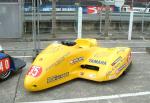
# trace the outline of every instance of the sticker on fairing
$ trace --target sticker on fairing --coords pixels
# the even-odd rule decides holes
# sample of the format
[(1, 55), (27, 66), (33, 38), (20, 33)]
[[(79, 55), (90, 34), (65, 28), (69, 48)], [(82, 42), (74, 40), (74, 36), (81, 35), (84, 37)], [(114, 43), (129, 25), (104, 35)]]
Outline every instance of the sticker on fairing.
[(31, 67), (27, 74), (28, 75), (35, 77), (41, 76), (40, 75), (42, 72), (42, 68), (39, 66), (31, 66)]
[(121, 56), (117, 58), (111, 65), (113, 66), (119, 62), (121, 59), (122, 61), (122, 57)]
[(10, 66), (10, 59), (9, 58), (5, 58), (5, 59), (0, 60), (0, 73), (5, 72), (8, 70), (9, 70)]
[(131, 60), (131, 53), (129, 53), (127, 60), (128, 64)]
[(75, 64), (85, 59), (83, 57), (79, 57), (77, 58), (76, 58), (70, 61), (70, 64)]
[(120, 73), (122, 69), (123, 70), (126, 66), (126, 64), (122, 65), (119, 69), (116, 70), (116, 74)]

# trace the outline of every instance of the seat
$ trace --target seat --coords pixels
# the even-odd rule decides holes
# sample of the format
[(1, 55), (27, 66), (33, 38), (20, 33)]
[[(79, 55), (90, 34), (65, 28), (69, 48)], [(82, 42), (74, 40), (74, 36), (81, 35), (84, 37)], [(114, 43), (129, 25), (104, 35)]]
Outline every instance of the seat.
[(78, 39), (75, 41), (78, 46), (81, 47), (92, 47), (97, 46), (97, 42), (96, 39)]

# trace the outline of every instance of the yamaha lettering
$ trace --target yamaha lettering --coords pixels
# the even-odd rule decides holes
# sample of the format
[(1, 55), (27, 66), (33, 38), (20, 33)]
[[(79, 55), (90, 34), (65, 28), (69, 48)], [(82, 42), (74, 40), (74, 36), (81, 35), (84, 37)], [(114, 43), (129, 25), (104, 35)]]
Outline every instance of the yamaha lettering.
[(97, 64), (101, 64), (106, 65), (106, 61), (97, 60), (91, 59), (89, 59), (89, 62)]
[(57, 75), (50, 77), (47, 78), (47, 83), (49, 83), (60, 79), (65, 77), (69, 76), (69, 72), (66, 72), (66, 73), (59, 75)]

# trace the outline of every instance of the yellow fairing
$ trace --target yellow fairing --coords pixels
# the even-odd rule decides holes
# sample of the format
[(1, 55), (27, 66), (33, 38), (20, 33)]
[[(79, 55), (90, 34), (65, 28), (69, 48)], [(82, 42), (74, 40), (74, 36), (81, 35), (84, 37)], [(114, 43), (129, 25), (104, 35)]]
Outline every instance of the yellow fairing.
[(31, 66), (26, 76), (25, 75), (24, 85), (27, 90), (32, 91), (37, 91), (52, 87), (63, 83), (76, 78), (82, 78), (86, 79), (100, 82), (105, 81), (112, 80), (117, 78), (124, 72), (131, 62), (131, 49), (127, 47), (106, 48), (102, 48), (97, 46), (97, 43), (95, 39), (77, 39), (76, 41), (72, 42), (70, 42), (54, 43), (50, 45), (44, 50), (39, 54)]

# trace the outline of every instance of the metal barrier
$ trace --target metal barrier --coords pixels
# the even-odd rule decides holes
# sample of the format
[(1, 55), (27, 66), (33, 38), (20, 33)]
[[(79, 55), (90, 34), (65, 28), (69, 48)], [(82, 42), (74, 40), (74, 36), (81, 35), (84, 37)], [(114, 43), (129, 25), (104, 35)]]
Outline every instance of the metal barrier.
[[(127, 39), (128, 36), (129, 22), (130, 13), (126, 13), (123, 12), (119, 13), (110, 13), (110, 19), (109, 17), (110, 22), (109, 29), (109, 34), (112, 38), (122, 38)], [(92, 34), (95, 37), (99, 38), (103, 37), (105, 21), (105, 13), (102, 13), (102, 16), (99, 16), (99, 14), (83, 14), (83, 27), (82, 29), (84, 37), (89, 36), (90, 38)], [(57, 29), (56, 33), (58, 38), (59, 36), (61, 39), (63, 35), (66, 35), (71, 38), (77, 33), (77, 14), (73, 13), (69, 14), (67, 13), (65, 14), (57, 13), (56, 19), (57, 25), (56, 29)], [(144, 35), (147, 38), (149, 37), (149, 30), (150, 14), (146, 13), (145, 12), (144, 17), (142, 17), (143, 14), (141, 13), (134, 13), (133, 26), (133, 38), (137, 38), (137, 39)], [(44, 39), (43, 37), (44, 35), (44, 34), (50, 35), (47, 37), (51, 38), (51, 14), (49, 13), (40, 13), (39, 16), (39, 31), (41, 36), (40, 37)], [(26, 25), (25, 33), (29, 33), (32, 31), (28, 30), (31, 28), (31, 21), (32, 21), (30, 13), (26, 13), (28, 14), (25, 14)], [(142, 26), (142, 19), (143, 18), (144, 18), (144, 22)], [(45, 39), (47, 38), (46, 36)], [(143, 35), (141, 35), (142, 33)], [(68, 35), (69, 34), (71, 35)], [(116, 37), (115, 36), (116, 34)]]
[[(56, 14), (56, 36), (57, 37), (53, 38), (52, 33), (52, 15), (50, 11), (44, 12), (40, 11), (40, 3), (35, 4), (37, 3), (34, 1), (40, 1), (38, 0), (32, 0), (32, 3), (29, 9), (29, 11), (25, 11), (24, 5), (25, 5), (23, 2), (18, 5), (22, 7), (22, 12), (20, 15), (25, 14), (22, 17), (24, 24), (24, 33), (22, 38), (24, 41), (29, 40), (33, 41), (33, 43), (27, 44), (28, 46), (23, 47), (16, 49), (12, 48), (8, 48), (8, 51), (12, 50), (15, 51), (30, 51), (34, 52), (35, 56), (39, 51), (41, 47), (41, 42), (39, 41), (57, 39), (73, 39), (77, 38), (78, 28), (78, 19), (77, 8), (75, 9), (71, 9), (74, 11), (67, 12), (57, 11)], [(133, 16), (133, 22), (132, 37), (128, 37), (129, 29), (129, 23), (130, 13), (128, 12), (114, 12), (110, 11), (108, 17), (108, 19), (106, 19), (106, 12), (104, 11), (93, 14), (87, 14), (83, 13), (86, 12), (83, 9), (82, 20), (82, 37), (90, 38), (105, 39), (125, 39), (127, 40), (128, 38), (135, 39), (149, 39), (150, 37), (150, 13), (141, 13), (135, 12)], [(105, 33), (107, 29), (108, 34), (108, 38), (106, 38)], [(105, 25), (106, 20), (108, 20), (108, 26)], [(21, 42), (20, 42), (20, 44), (27, 45)], [(30, 47), (29, 49), (24, 49), (27, 48)]]

